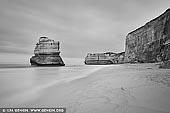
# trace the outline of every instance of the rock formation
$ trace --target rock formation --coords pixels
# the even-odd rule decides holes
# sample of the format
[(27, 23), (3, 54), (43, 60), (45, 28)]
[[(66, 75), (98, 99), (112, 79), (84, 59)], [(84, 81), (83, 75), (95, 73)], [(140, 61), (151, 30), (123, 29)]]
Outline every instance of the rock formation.
[(126, 52), (122, 52), (120, 53), (115, 54), (115, 56), (113, 60), (117, 62), (113, 62), (115, 63), (120, 64), (124, 63), (125, 53)]
[(114, 64), (118, 64), (123, 63), (124, 59), (125, 52), (117, 53), (107, 52), (105, 53), (88, 53), (85, 59), (85, 62), (84, 63), (88, 65), (101, 65)]
[(125, 54), (125, 58), (124, 62), (153, 62), (162, 61), (166, 61), (170, 59), (170, 9), (168, 9), (162, 14), (158, 17), (145, 24), (145, 25), (129, 33), (126, 37)]
[(49, 37), (40, 37), (39, 41), (36, 45), (35, 49), (34, 50), (34, 56), (31, 57), (30, 60), (31, 65), (44, 66), (48, 66), (46, 65), (53, 66), (63, 66), (65, 65), (61, 57), (59, 56), (60, 52), (59, 50), (60, 46), (59, 43), (60, 45), (59, 41), (55, 41), (50, 39), (47, 38)]

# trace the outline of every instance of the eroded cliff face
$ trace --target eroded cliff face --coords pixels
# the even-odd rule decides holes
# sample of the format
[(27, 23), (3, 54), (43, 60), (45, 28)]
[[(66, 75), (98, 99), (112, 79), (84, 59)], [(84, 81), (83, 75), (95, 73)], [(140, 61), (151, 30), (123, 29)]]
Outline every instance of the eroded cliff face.
[(34, 56), (31, 57), (30, 60), (31, 65), (46, 66), (48, 65), (55, 66), (53, 65), (58, 66), (63, 66), (65, 65), (62, 59), (59, 55), (60, 53), (59, 49), (60, 45), (59, 46), (59, 41), (55, 41), (50, 39), (47, 38), (49, 37), (40, 37), (39, 41), (36, 45), (35, 49), (34, 50)]
[(124, 58), (125, 52), (117, 53), (110, 52), (107, 52), (103, 53), (88, 53), (85, 59), (85, 62), (84, 63), (88, 65), (100, 65), (115, 64), (119, 64), (124, 63)]
[(170, 18), (170, 8), (163, 13), (163, 14), (147, 23), (143, 26), (133, 31), (126, 36), (125, 55), (124, 63), (125, 62), (150, 62), (165, 61), (170, 59)]

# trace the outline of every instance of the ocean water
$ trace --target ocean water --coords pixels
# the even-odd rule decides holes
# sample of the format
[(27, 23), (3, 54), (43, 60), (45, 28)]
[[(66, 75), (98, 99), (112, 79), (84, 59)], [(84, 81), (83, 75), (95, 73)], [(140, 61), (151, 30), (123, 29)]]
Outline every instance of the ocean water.
[[(45, 91), (49, 88), (55, 86), (72, 81), (79, 79), (84, 78), (97, 71), (104, 67), (102, 66), (87, 66), (83, 64), (79, 65), (79, 64), (70, 63), (63, 67), (33, 67), (28, 64), (12, 64), (6, 63), (8, 64), (0, 64), (0, 107), (27, 107), (31, 106), (26, 103), (37, 101), (38, 100), (40, 96), (39, 92), (44, 91)], [(43, 98), (47, 98), (45, 97), (40, 97)]]

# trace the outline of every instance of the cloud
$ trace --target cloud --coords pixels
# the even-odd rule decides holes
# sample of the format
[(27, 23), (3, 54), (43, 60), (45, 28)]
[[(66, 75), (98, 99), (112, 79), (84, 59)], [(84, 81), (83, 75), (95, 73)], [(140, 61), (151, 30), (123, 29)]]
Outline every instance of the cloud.
[(146, 23), (148, 21), (159, 15), (165, 11), (169, 6), (170, 1), (166, 0), (161, 1), (155, 0), (117, 0), (31, 0), (27, 1), (19, 0), (5, 0), (0, 2), (0, 48), (1, 46), (0, 53), (15, 53), (32, 54), (39, 37), (44, 35), (61, 42), (61, 52), (64, 57), (83, 57), (89, 52), (101, 52), (108, 51), (119, 52), (124, 51), (124, 46), (126, 34)]

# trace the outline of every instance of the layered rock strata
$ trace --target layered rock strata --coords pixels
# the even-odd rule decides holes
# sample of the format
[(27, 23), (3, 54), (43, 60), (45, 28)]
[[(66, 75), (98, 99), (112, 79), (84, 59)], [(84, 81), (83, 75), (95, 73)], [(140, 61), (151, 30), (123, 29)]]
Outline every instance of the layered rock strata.
[(40, 37), (39, 41), (36, 45), (34, 51), (34, 56), (31, 57), (30, 60), (31, 65), (44, 66), (63, 66), (65, 65), (62, 59), (59, 54), (60, 54), (59, 47), (60, 49), (60, 45), (59, 41), (55, 41), (50, 39), (47, 38), (49, 37)]
[(158, 17), (145, 24), (145, 25), (129, 33), (126, 37), (125, 53), (125, 57), (124, 62), (153, 62), (162, 61), (166, 61), (170, 59), (170, 9), (168, 9), (162, 14)]
[(125, 52), (117, 53), (107, 52), (105, 53), (88, 53), (85, 59), (84, 63), (88, 65), (101, 65), (114, 64), (118, 64), (123, 63), (124, 59), (124, 56)]

